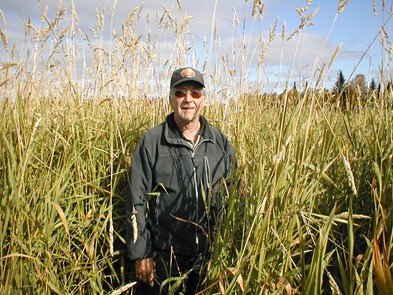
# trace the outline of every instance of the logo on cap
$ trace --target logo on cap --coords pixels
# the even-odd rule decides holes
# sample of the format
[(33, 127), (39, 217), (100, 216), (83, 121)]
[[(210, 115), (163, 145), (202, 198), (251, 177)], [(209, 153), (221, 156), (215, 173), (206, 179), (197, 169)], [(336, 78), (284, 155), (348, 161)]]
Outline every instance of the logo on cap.
[(183, 77), (190, 78), (195, 77), (196, 74), (195, 71), (190, 68), (184, 68), (186, 69), (182, 70), (181, 74)]

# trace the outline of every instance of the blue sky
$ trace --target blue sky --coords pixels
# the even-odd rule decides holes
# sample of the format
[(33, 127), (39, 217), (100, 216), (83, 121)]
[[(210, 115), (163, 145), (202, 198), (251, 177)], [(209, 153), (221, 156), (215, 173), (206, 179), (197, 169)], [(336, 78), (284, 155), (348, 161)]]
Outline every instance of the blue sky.
[[(346, 79), (354, 78), (356, 74), (364, 74), (368, 82), (373, 78), (378, 82), (381, 78), (381, 68), (383, 64), (385, 76), (390, 74), (390, 66), (387, 52), (382, 50), (379, 36), (373, 43), (373, 39), (377, 36), (383, 23), (388, 20), (391, 10), (392, 0), (349, 0), (341, 13), (337, 15), (339, 0), (261, 0), (263, 7), (263, 14), (252, 23), (251, 13), (254, 1), (232, 0), (217, 0), (181, 1), (181, 12), (176, 0), (119, 0), (115, 2), (110, 0), (74, 0), (80, 28), (87, 32), (96, 25), (96, 9), (102, 10), (106, 18), (102, 38), (102, 45), (107, 48), (114, 47), (113, 32), (121, 32), (123, 24), (131, 10), (142, 5), (141, 16), (136, 25), (136, 30), (142, 41), (146, 40), (148, 31), (155, 40), (155, 49), (160, 55), (157, 66), (165, 60), (165, 55), (171, 56), (175, 47), (174, 37), (170, 30), (158, 30), (157, 25), (165, 7), (171, 10), (173, 15), (177, 15), (179, 20), (186, 15), (192, 17), (187, 28), (187, 41), (191, 45), (195, 44), (195, 50), (186, 60), (191, 66), (202, 66), (209, 59), (209, 67), (219, 67), (224, 53), (236, 61), (238, 72), (242, 66), (244, 74), (236, 78), (253, 83), (258, 75), (263, 76), (264, 89), (268, 91), (281, 91), (287, 81), (295, 82), (299, 85), (317, 76), (323, 64), (328, 65), (336, 49), (341, 48), (333, 65), (324, 71), (322, 87), (331, 87), (336, 79), (338, 70), (342, 70)], [(10, 45), (14, 42), (20, 46), (26, 45), (29, 41), (25, 38), (24, 25), (30, 18), (33, 25), (40, 26), (40, 12), (38, 2), (43, 7), (48, 6), (48, 17), (53, 18), (57, 8), (57, 1), (51, 0), (34, 1), (30, 0), (2, 0), (0, 6), (6, 20), (6, 27), (1, 20), (0, 25), (7, 35)], [(291, 33), (297, 30), (300, 23), (300, 16), (296, 8), (306, 8), (305, 16), (318, 9), (312, 20), (312, 25), (308, 26), (288, 40)], [(245, 41), (244, 61), (239, 61), (240, 57), (232, 54), (234, 45), (240, 47), (242, 41)], [(62, 5), (67, 11), (62, 27), (66, 26), (70, 15), (70, 0), (63, 0)], [(276, 37), (269, 43), (269, 31), (277, 21)], [(258, 57), (261, 53), (264, 47), (262, 67), (258, 67)], [(385, 29), (388, 34), (393, 33), (390, 19)], [(238, 18), (238, 24), (233, 29), (234, 12)], [(212, 27), (218, 33), (219, 39), (212, 37)], [(115, 7), (114, 18), (111, 17), (111, 7)], [(285, 25), (285, 37), (280, 36)], [(79, 38), (81, 49), (85, 41)], [(208, 51), (203, 47), (204, 43), (208, 45)], [(145, 21), (148, 13), (150, 22)], [(3, 61), (7, 58), (0, 54)], [(382, 3), (386, 4), (382, 12)]]

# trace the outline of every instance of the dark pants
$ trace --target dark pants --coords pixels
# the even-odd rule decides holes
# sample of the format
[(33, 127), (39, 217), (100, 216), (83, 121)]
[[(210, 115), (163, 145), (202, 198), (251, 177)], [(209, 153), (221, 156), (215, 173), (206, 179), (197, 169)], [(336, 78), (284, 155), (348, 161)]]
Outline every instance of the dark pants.
[(156, 279), (154, 285), (152, 288), (147, 284), (139, 283), (136, 289), (135, 295), (148, 295), (171, 294), (179, 294), (180, 291), (187, 295), (195, 295), (200, 287), (203, 277), (203, 261), (202, 256), (198, 257), (192, 257), (173, 254), (162, 251), (156, 251), (155, 254), (154, 260), (156, 264)]

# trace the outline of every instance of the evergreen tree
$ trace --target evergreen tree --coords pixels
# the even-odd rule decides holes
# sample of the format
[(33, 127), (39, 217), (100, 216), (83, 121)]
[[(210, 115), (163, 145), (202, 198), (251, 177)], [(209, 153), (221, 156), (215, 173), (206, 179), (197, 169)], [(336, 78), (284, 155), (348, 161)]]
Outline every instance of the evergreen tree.
[(347, 90), (345, 77), (344, 76), (341, 70), (339, 70), (337, 80), (334, 85), (334, 91), (336, 94), (338, 99), (340, 99), (341, 105), (344, 109), (346, 106)]
[(335, 92), (339, 95), (343, 92), (345, 86), (346, 80), (345, 82), (345, 78), (341, 70), (339, 70), (337, 79), (334, 85)]
[(377, 86), (375, 81), (374, 78), (372, 78), (369, 88), (369, 89), (372, 93), (376, 88), (377, 90)]

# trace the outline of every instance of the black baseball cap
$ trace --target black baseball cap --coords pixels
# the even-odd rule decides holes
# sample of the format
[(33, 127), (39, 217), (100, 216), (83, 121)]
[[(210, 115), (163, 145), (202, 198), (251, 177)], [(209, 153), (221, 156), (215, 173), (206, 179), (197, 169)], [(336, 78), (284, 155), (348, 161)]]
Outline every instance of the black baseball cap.
[(175, 70), (172, 75), (172, 77), (170, 83), (170, 87), (171, 89), (176, 86), (182, 83), (187, 82), (195, 82), (199, 84), (203, 87), (205, 87), (204, 82), (203, 75), (198, 71), (190, 67), (183, 67), (185, 68), (180, 68)]

